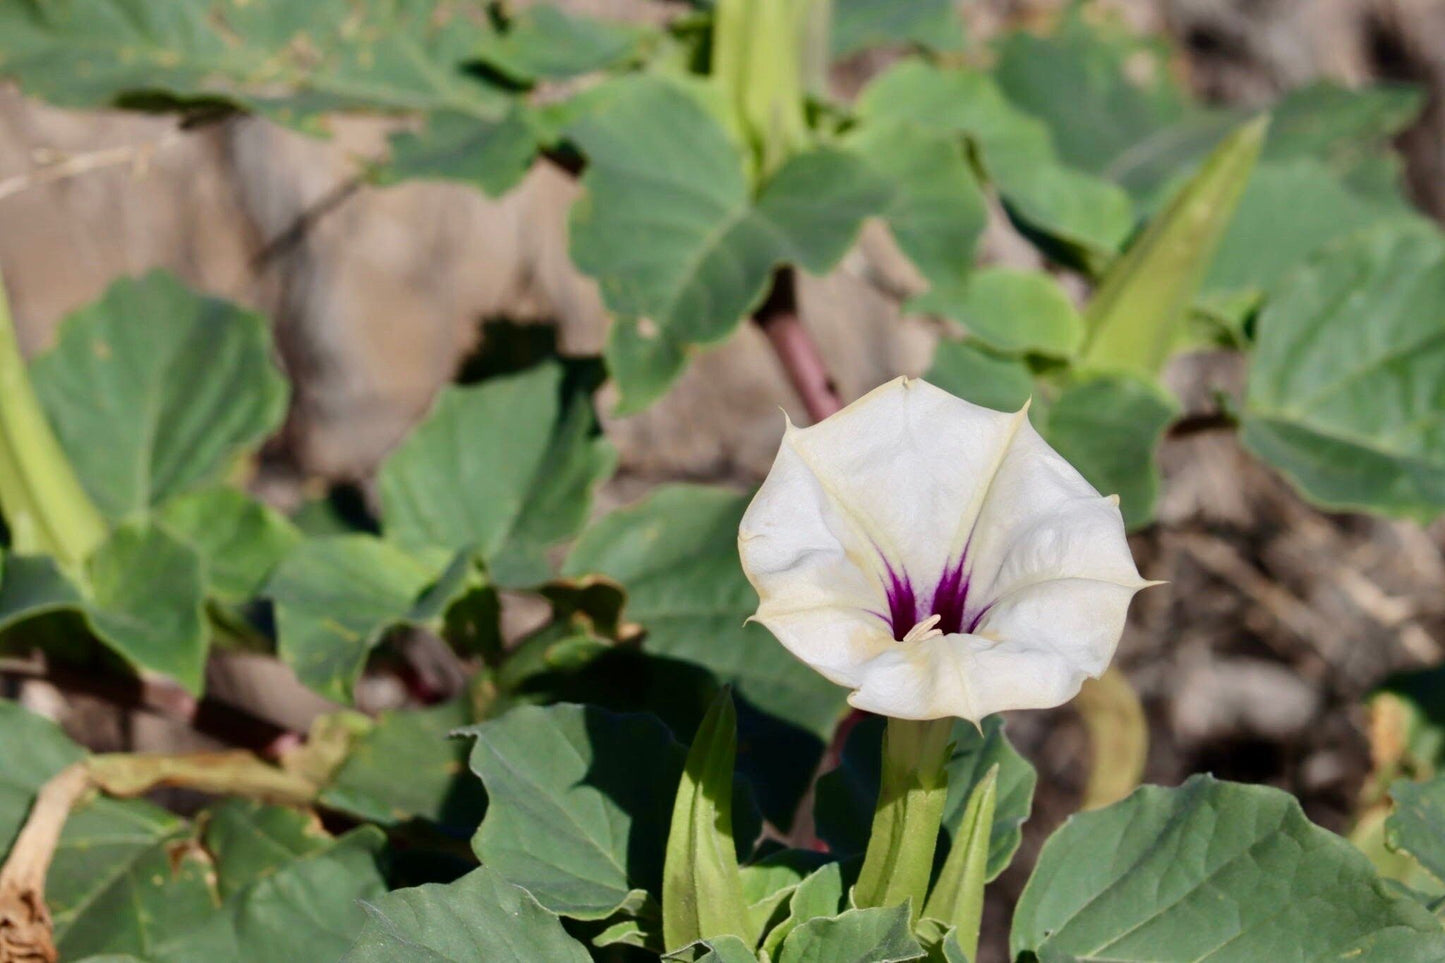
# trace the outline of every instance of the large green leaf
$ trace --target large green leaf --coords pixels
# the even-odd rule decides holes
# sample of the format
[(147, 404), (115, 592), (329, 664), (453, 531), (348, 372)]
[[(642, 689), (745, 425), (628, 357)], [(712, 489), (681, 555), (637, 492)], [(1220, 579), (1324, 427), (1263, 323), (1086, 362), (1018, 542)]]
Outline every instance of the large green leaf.
[(1042, 429), (1045, 439), (1101, 493), (1118, 495), (1126, 525), (1134, 529), (1152, 520), (1160, 483), (1156, 454), (1164, 432), (1179, 413), (1179, 403), (1158, 384), (1133, 375), (1120, 373), (1082, 377), (1067, 384), (1049, 405)]
[(1016, 30), (997, 43), (998, 61), (993, 74), (1008, 101), (1047, 124), (1062, 158), (1079, 169), (1112, 177), (1112, 168), (1158, 130), (1182, 121), (1190, 111), (1184, 90), (1174, 82), (1162, 44), (1128, 35), (1121, 24), (1094, 24), (1071, 12), (1048, 37)]
[(1396, 225), (1371, 230), (1335, 245), (1295, 273), (1278, 288), (1259, 321), (1245, 407), (1244, 442), (1289, 477), (1311, 500), (1335, 508), (1358, 508), (1429, 519), (1445, 508), (1445, 244), (1432, 227)]
[(300, 810), (235, 798), (221, 802), (207, 811), (202, 830), (202, 839), (206, 850), (216, 861), (216, 887), (222, 899), (231, 897), (257, 881), (271, 875), (297, 858), (328, 848), (334, 841), (314, 815)]
[(705, 486), (676, 485), (660, 488), (638, 504), (611, 513), (585, 529), (563, 566), (564, 576), (604, 575), (627, 590), (626, 619), (640, 623), (647, 632), (644, 645), (648, 651), (704, 665), (723, 681), (735, 684), (739, 695), (759, 709), (826, 739), (842, 712), (845, 692), (791, 656), (764, 628), (743, 622), (756, 611), (757, 596), (743, 574), (736, 551), (737, 530), (748, 497)]
[(497, 120), (481, 118), (467, 111), (447, 109), (429, 113), (419, 128), (390, 135), (391, 156), (373, 172), (373, 180), (382, 186), (412, 179), (452, 180), (476, 186), (489, 196), (499, 197), (517, 185), (528, 171), (537, 152), (538, 135), (526, 110), (518, 105)]
[(1017, 411), (1030, 400), (1035, 388), (1034, 376), (1027, 363), (1019, 358), (992, 351), (976, 341), (971, 339), (963, 341), (941, 340), (937, 345), (931, 366), (925, 377), (929, 382), (971, 402), (1000, 411)]
[(1391, 847), (1410, 854), (1438, 880), (1445, 882), (1445, 775), (1423, 783), (1418, 783), (1402, 780), (1395, 782), (1389, 789), (1396, 806), (1386, 821), (1387, 838)]
[(911, 934), (909, 909), (906, 905), (889, 908), (853, 909), (831, 918), (816, 918), (801, 924), (783, 941), (778, 963), (899, 963), (924, 958), (924, 951)]
[(584, 963), (591, 959), (584, 947), (565, 932), (558, 918), (541, 907), (525, 890), (510, 883), (489, 867), (481, 867), (449, 885), (432, 884), (394, 891), (366, 905), (369, 917), (355, 944), (342, 959), (343, 963), (469, 963), (483, 960), (491, 963)]
[(544, 79), (563, 79), (608, 68), (636, 56), (647, 32), (636, 26), (575, 15), (553, 4), (539, 4), (517, 12), (502, 29), (487, 34), (478, 45), (476, 58), (518, 83), (531, 83)]
[(88, 561), (83, 572), (84, 586), (73, 583), (50, 558), (8, 556), (0, 570), (0, 632), (56, 611), (82, 614), (92, 633), (134, 668), (168, 675), (195, 695), (202, 689), (207, 641), (203, 610), (204, 594), (202, 561), (196, 551), (157, 526), (130, 522), (115, 529)]
[(481, 12), (425, 0), (311, 0), (305, 3), (270, 0), (218, 4), (208, 0), (73, 0), (63, 3), (21, 0), (0, 6), (0, 71), (18, 78), (25, 88), (55, 103), (75, 107), (118, 105), (145, 107), (221, 103), (261, 113), (281, 123), (314, 126), (318, 114), (341, 109), (421, 110), (449, 108), (495, 119), (505, 110), (507, 96), (464, 69), (492, 31)]
[(907, 3), (899, 3), (895, 0), (834, 0), (832, 12), (832, 51), (835, 57), (843, 57), (866, 48), (880, 45), (905, 43), (942, 51), (958, 50), (963, 44), (964, 36), (960, 19), (951, 0), (913, 0)]
[(917, 124), (879, 120), (858, 126), (843, 143), (864, 158), (877, 174), (893, 186), (892, 198), (882, 213), (899, 246), (933, 287), (930, 295), (910, 306), (918, 310), (946, 310), (934, 303), (954, 300), (972, 270), (976, 245), (988, 219), (983, 195), (959, 138), (947, 131), (930, 130)]
[(383, 825), (419, 817), (433, 821), (460, 835), (474, 831), (485, 805), (485, 795), (465, 766), (469, 748), (463, 740), (449, 738), (454, 730), (472, 721), (467, 704), (461, 700), (427, 709), (398, 710), (382, 713), (365, 733), (358, 735), (351, 743), (344, 761), (331, 777), (319, 799), (322, 804)]
[[(816, 274), (829, 270), (846, 251), (864, 218), (882, 210), (892, 197), (889, 188), (860, 158), (834, 149), (817, 149), (794, 156), (764, 184), (755, 199), (750, 193), (743, 156), (707, 107), (681, 86), (652, 76), (616, 80), (568, 130), (587, 156), (586, 192), (571, 214), (571, 254), (579, 269), (597, 278), (606, 306), (623, 317), (648, 318), (651, 336), (673, 348), (662, 356), (681, 360), (684, 346), (720, 341), (762, 299), (774, 265), (789, 262)], [(622, 384), (624, 410), (636, 410), (656, 396), (660, 382), (656, 364), (649, 364), (651, 377), (639, 384)], [(615, 366), (614, 377), (630, 368)]]
[[(949, 842), (957, 831), (972, 790), (993, 765), (999, 765), (996, 808), (991, 832), (987, 879), (994, 879), (1008, 866), (1022, 839), (1021, 826), (1030, 814), (1036, 777), (1033, 767), (1008, 743), (1001, 716), (985, 718), (981, 731), (965, 721), (956, 722), (953, 733), (954, 747), (947, 765), (948, 791), (943, 820), (943, 840)], [(845, 744), (839, 766), (818, 780), (815, 811), (819, 835), (839, 854), (862, 854), (866, 848), (878, 796), (883, 726), (881, 719), (871, 718), (858, 723)], [(947, 855), (947, 845), (940, 845), (939, 862)]]
[(960, 290), (945, 292), (936, 289), (911, 303), (912, 308), (940, 313), (960, 323), (977, 340), (1003, 352), (1030, 352), (1057, 357), (1068, 357), (1075, 352), (1083, 338), (1084, 323), (1069, 297), (1051, 276), (1041, 271), (1025, 271), (1003, 268), (988, 268), (976, 272)]
[(180, 496), (165, 503), (156, 516), (161, 526), (190, 544), (200, 555), (205, 567), (207, 593), (221, 601), (237, 604), (249, 601), (260, 592), (272, 570), (300, 539), (300, 534), (292, 523), (278, 512), (237, 490), (228, 488), (208, 488)]
[(265, 592), (275, 603), (279, 655), (308, 687), (333, 700), (347, 702), (369, 654), (389, 629), (401, 625), (438, 625), (446, 605), (463, 590), (471, 566), (466, 556), (457, 556), (448, 567), (446, 552), (410, 553), (391, 543), (368, 535), (321, 536), (299, 543), (273, 572)]
[(980, 153), (984, 169), (997, 186), (1011, 213), (1025, 228), (1050, 237), (1066, 248), (1078, 248), (1083, 259), (1098, 263), (1118, 248), (1135, 224), (1131, 201), (1121, 188), (1063, 163), (1057, 156), (1047, 126), (1008, 103), (990, 76), (977, 71), (936, 67), (915, 59), (902, 61), (875, 79), (860, 96), (857, 109), (865, 122), (908, 122), (965, 135)]
[(1112, 961), (1299, 960), (1345, 959), (1394, 963), (1435, 960), (1445, 957), (1445, 930), (1425, 908), (1392, 890), (1350, 843), (1308, 822), (1293, 797), (1272, 788), (1218, 782), (1198, 775), (1177, 789), (1146, 787), (1107, 809), (1075, 816), (1046, 843), (1016, 911), (1011, 940), (1014, 956), (1030, 951), (1042, 960)]
[(1331, 241), (1388, 218), (1407, 220), (1413, 216), (1353, 192), (1321, 162), (1313, 157), (1262, 163), (1253, 174), (1204, 280), (1201, 296), (1207, 309), (1238, 324), (1239, 316), (1253, 308), (1292, 270)]
[(562, 915), (585, 919), (604, 919), (622, 907), (636, 908), (647, 893), (659, 895), (673, 791), (682, 773), (684, 752), (657, 718), (641, 715), (617, 715), (590, 707), (559, 705), (546, 708), (524, 707), (462, 731), (476, 738), (470, 764), (487, 789), (490, 806), (472, 845), (482, 861), (511, 883), (520, 886), (546, 908)]
[(251, 448), (278, 425), (286, 404), (286, 385), (273, 361), (268, 324), (260, 315), (190, 291), (169, 275), (158, 272), (113, 283), (100, 301), (73, 314), (63, 323), (56, 346), (32, 364), (34, 386), (65, 450), (98, 508), (114, 520), (135, 514), (218, 474), (236, 454)]
[(564, 410), (561, 401), (562, 370), (551, 363), (522, 374), (492, 379), (474, 387), (445, 389), (428, 417), (383, 464), (378, 480), (386, 535), (402, 545), (417, 548), (435, 547), (474, 552), (490, 566), (492, 579), (500, 585), (538, 584), (551, 574), (545, 555), (551, 545), (574, 534), (587, 518), (594, 489), (613, 469), (616, 454), (609, 443), (593, 434), (590, 407), (578, 398)]

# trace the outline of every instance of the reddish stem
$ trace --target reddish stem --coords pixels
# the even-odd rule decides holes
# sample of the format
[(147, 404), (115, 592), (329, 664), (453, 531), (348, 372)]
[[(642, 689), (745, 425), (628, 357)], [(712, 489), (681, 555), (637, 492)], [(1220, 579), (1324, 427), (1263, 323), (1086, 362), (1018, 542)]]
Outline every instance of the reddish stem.
[(809, 416), (815, 423), (842, 409), (843, 403), (815, 341), (803, 323), (797, 310), (794, 276), (791, 269), (783, 268), (776, 272), (769, 297), (754, 314), (753, 319), (767, 335), (793, 387), (800, 397)]

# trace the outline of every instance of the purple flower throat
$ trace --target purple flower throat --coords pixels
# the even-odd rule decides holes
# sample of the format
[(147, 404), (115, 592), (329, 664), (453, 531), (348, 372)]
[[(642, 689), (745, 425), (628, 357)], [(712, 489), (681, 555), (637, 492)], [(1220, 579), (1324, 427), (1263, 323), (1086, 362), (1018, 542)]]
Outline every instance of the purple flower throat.
[(985, 605), (970, 613), (968, 609), (969, 578), (966, 569), (965, 559), (961, 557), (957, 562), (946, 566), (930, 596), (917, 592), (907, 571), (897, 571), (885, 560), (886, 581), (885, 588), (889, 611), (888, 615), (874, 613), (890, 624), (895, 640), (902, 641), (914, 626), (933, 615), (940, 616), (936, 628), (946, 635), (974, 632), (990, 606)]

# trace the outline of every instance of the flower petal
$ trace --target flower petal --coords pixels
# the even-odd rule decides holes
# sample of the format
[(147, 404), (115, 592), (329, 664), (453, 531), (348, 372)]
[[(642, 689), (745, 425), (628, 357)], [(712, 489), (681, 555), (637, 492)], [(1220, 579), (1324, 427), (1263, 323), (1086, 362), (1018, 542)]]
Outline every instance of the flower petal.
[(1077, 471), (1049, 447), (1030, 424), (1021, 424), (995, 475), (974, 528), (968, 550), (971, 600), (975, 606), (989, 604), (1009, 593), (1049, 579), (1085, 578), (1137, 589), (1150, 584), (1141, 579), (1130, 552), (1116, 500), (1102, 497)]
[(1009, 596), (990, 611), (976, 633), (936, 637), (911, 645), (896, 644), (878, 655), (855, 676), (862, 682), (848, 700), (854, 707), (899, 718), (928, 719), (955, 716), (975, 721), (1004, 710), (1049, 708), (1063, 704), (1076, 695), (1085, 677), (1101, 675), (1112, 657), (1134, 589), (1107, 583), (1067, 579), (1043, 582)]
[(782, 447), (793, 451), (818, 479), (819, 488), (850, 521), (850, 526), (899, 572), (905, 570), (914, 578), (935, 579), (961, 549), (991, 481), (1022, 418), (972, 405), (920, 380), (899, 378), (876, 389), (838, 413), (809, 428), (787, 432)]

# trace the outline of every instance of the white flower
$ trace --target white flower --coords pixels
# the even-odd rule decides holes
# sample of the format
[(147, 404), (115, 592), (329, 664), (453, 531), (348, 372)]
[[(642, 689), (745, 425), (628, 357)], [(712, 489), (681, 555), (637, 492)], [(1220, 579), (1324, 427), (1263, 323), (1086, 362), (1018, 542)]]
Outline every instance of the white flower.
[(1056, 707), (1076, 695), (1085, 677), (1102, 674), (1114, 653), (1132, 595), (1152, 583), (1141, 580), (1129, 551), (1116, 497), (1104, 498), (1037, 434), (1023, 410), (1010, 415), (975, 406), (920, 380), (899, 379), (884, 385), (813, 427), (799, 429), (789, 424), (771, 471), (743, 518), (738, 535), (742, 565), (761, 598), (756, 616), (790, 651), (835, 683), (854, 689), (848, 701), (859, 709), (915, 721), (953, 716), (974, 720), (1005, 709)]

